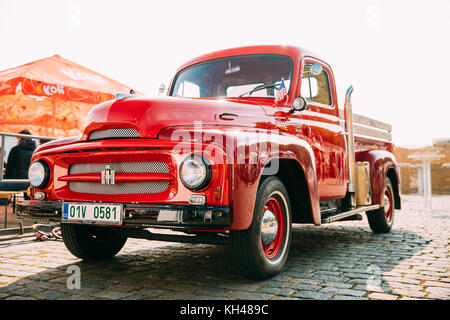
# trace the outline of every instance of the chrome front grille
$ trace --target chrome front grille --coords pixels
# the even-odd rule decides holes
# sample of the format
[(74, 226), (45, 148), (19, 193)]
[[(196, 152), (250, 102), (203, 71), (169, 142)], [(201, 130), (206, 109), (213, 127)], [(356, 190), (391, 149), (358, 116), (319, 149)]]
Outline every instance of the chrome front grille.
[[(91, 182), (78, 182), (71, 181), (69, 184), (69, 189), (74, 192), (81, 193), (102, 194), (109, 195), (132, 194), (151, 194), (164, 192), (169, 188), (169, 181), (163, 181), (127, 183), (103, 184)], [(73, 164), (69, 169), (69, 175), (73, 174), (90, 173), (99, 173), (106, 168), (107, 164), (116, 173), (169, 173), (169, 169), (167, 163), (163, 162), (155, 161), (153, 162), (133, 162), (111, 163), (83, 163)]]
[(137, 130), (132, 128), (113, 128), (111, 129), (97, 130), (90, 133), (88, 140), (95, 140), (102, 139), (117, 138), (128, 139), (139, 138), (140, 136)]
[(69, 182), (69, 187), (71, 191), (81, 193), (103, 194), (108, 195), (135, 194), (149, 194), (160, 193), (166, 191), (169, 185), (169, 181), (159, 181), (155, 182), (149, 182), (127, 183), (117, 183), (113, 185), (106, 185), (98, 183), (84, 182)]
[(106, 165), (109, 165), (111, 169), (116, 171), (116, 173), (121, 173), (125, 172), (130, 173), (169, 173), (169, 169), (167, 163), (158, 161), (152, 162), (132, 162), (110, 163), (83, 163), (73, 164), (69, 169), (69, 174), (92, 173), (99, 173), (105, 169)]

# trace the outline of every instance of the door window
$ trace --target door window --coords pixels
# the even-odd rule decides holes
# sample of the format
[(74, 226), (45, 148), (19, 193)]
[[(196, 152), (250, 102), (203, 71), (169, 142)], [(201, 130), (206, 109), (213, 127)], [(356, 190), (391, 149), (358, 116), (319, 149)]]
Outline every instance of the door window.
[(188, 81), (185, 81), (181, 82), (178, 88), (178, 90), (175, 96), (180, 97), (187, 97), (196, 98), (200, 97), (200, 88), (198, 85)]
[(329, 81), (328, 73), (324, 70), (318, 75), (313, 75), (309, 73), (309, 69), (311, 66), (311, 64), (306, 64), (302, 76), (301, 90), (301, 94), (307, 101), (311, 102), (315, 102), (331, 106), (332, 104)]

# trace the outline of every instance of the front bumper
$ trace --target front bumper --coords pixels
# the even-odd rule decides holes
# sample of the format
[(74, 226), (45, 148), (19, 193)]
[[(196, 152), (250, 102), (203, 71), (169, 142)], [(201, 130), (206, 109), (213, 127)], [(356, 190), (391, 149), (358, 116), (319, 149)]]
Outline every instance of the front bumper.
[[(121, 226), (145, 228), (155, 227), (175, 229), (198, 230), (220, 230), (218, 231), (228, 230), (230, 223), (230, 215), (228, 206), (208, 206), (186, 205), (165, 205), (143, 204), (123, 203), (124, 214), (124, 218)], [(55, 222), (61, 222), (62, 208), (63, 203), (60, 201), (50, 201), (24, 200), (18, 202), (17, 211), (18, 218), (24, 220)], [(169, 221), (161, 217), (166, 217), (168, 212), (174, 218)]]

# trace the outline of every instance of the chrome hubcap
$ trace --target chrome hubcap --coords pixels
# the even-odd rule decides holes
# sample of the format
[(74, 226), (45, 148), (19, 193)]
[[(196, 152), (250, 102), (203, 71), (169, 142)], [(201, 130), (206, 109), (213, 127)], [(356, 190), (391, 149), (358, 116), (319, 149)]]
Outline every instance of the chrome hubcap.
[(278, 223), (276, 217), (270, 210), (266, 210), (263, 215), (262, 221), (261, 224), (261, 234), (262, 242), (266, 245), (268, 245), (272, 243), (276, 237), (278, 230)]
[(384, 195), (384, 212), (387, 213), (389, 211), (390, 207), (390, 201), (388, 196), (386, 195)]

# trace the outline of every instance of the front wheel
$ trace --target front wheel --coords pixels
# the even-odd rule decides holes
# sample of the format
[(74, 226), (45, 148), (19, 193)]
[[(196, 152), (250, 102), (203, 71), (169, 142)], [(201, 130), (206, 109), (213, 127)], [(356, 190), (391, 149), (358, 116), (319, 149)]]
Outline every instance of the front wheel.
[(116, 255), (122, 248), (126, 242), (127, 238), (124, 236), (115, 232), (112, 228), (86, 225), (69, 224), (61, 223), (61, 232), (63, 240), (68, 250), (74, 255), (79, 258), (87, 260), (98, 260), (110, 258)]
[(380, 208), (376, 210), (367, 212), (367, 216), (369, 225), (373, 232), (378, 233), (389, 233), (393, 225), (394, 219), (395, 203), (394, 192), (392, 184), (389, 178), (386, 178), (385, 185), (385, 189), (383, 198), (383, 202)]
[(285, 264), (288, 255), (291, 239), (291, 213), (290, 202), (287, 191), (282, 182), (279, 178), (271, 176), (263, 180), (258, 188), (252, 222), (250, 226), (247, 230), (237, 231), (231, 231), (233, 256), (236, 264), (242, 274), (248, 278), (260, 280), (269, 278), (281, 271)]

